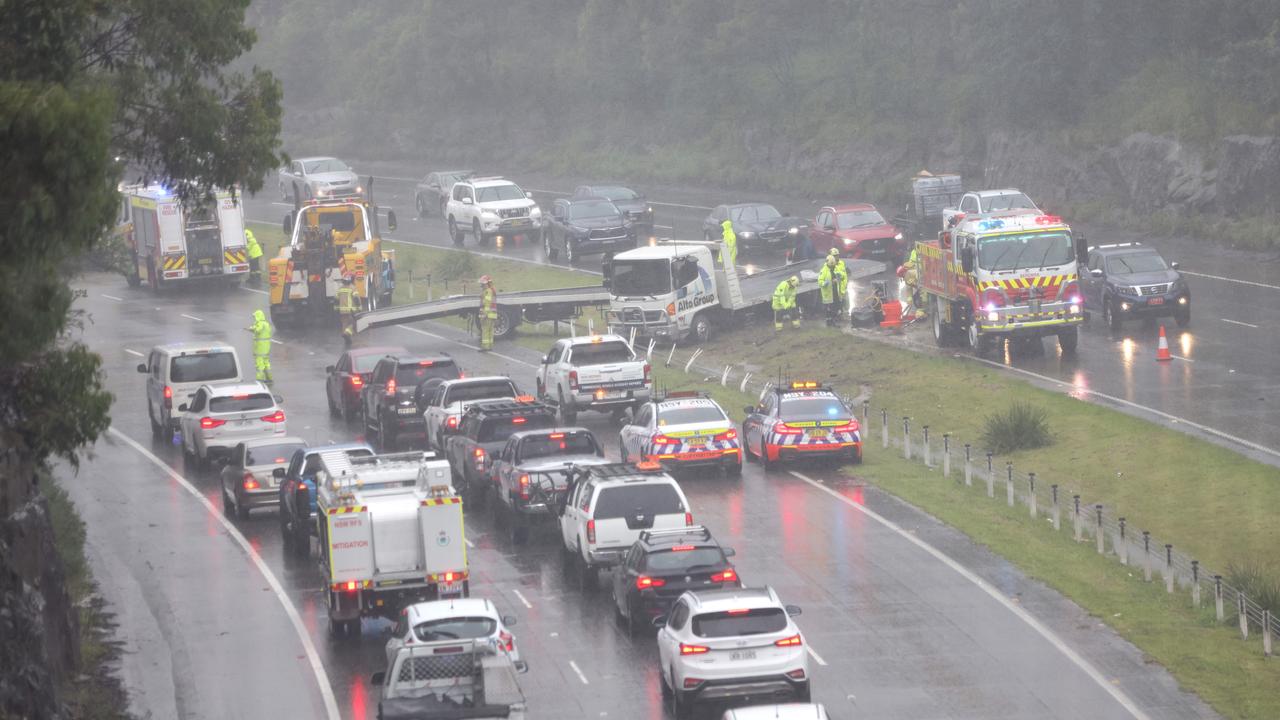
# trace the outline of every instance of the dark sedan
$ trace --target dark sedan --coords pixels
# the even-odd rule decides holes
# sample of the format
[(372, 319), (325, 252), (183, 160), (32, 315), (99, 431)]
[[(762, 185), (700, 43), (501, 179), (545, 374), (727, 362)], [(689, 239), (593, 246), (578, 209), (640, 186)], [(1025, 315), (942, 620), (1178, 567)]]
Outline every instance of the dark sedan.
[(559, 199), (554, 202), (549, 220), (545, 224), (543, 238), (545, 255), (551, 260), (556, 259), (562, 250), (568, 263), (575, 263), (581, 255), (625, 250), (636, 246), (635, 229), (613, 202), (601, 197), (574, 199)]
[(730, 219), (736, 236), (739, 259), (751, 252), (767, 249), (781, 251), (793, 249), (800, 233), (805, 231), (809, 224), (806, 219), (785, 215), (771, 205), (764, 203), (743, 203), (731, 205), (721, 205), (714, 208), (704, 221), (704, 236), (709, 241), (719, 240), (722, 236), (722, 224), (725, 219)]
[(580, 199), (600, 197), (610, 200), (637, 229), (637, 235), (644, 236), (652, 234), (654, 226), (654, 208), (646, 199), (644, 195), (624, 186), (613, 184), (605, 185), (585, 185), (576, 187), (571, 199)]
[(444, 216), (444, 208), (454, 184), (473, 175), (474, 171), (468, 170), (433, 171), (417, 184), (415, 192), (415, 201), (418, 217), (427, 217), (433, 210)]
[(372, 347), (353, 348), (344, 352), (335, 364), (327, 367), (326, 390), (327, 401), (331, 415), (340, 416), (349, 421), (358, 413), (360, 406), (360, 397), (363, 386), (369, 381), (372, 371), (380, 359), (385, 356), (407, 354), (407, 349), (395, 346), (378, 346)]

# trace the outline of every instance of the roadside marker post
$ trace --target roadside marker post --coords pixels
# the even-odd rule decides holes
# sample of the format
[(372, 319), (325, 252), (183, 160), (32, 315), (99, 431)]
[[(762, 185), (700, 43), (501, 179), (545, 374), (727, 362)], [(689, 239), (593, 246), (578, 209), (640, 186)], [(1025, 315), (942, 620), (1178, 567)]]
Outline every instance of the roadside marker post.
[(1055, 532), (1060, 531), (1060, 510), (1058, 494), (1058, 490), (1059, 486), (1056, 484), (1051, 485), (1052, 501), (1052, 519)]
[(993, 461), (993, 452), (986, 452), (987, 466), (987, 494), (988, 498), (994, 498), (994, 484)]
[(1074, 507), (1074, 539), (1077, 543), (1082, 541), (1082, 520), (1080, 510), (1080, 496), (1078, 494), (1073, 495)]
[(943, 433), (943, 474), (944, 478), (949, 478), (951, 470), (951, 466), (949, 445), (950, 433)]
[(1165, 577), (1167, 593), (1172, 594), (1174, 590), (1174, 573), (1172, 561), (1172, 544), (1165, 544), (1166, 554), (1166, 558)]
[(1152, 579), (1151, 559), (1150, 548), (1150, 531), (1143, 530), (1144, 560), (1144, 581), (1149, 583)]
[(1247, 609), (1246, 598), (1243, 592), (1237, 592), (1237, 608), (1240, 632), (1243, 640), (1247, 640), (1249, 631), (1248, 628)]
[(922, 426), (923, 436), (923, 456), (925, 467), (932, 467), (931, 456), (931, 447), (929, 439), (929, 427), (927, 424)]
[(1120, 517), (1118, 521), (1119, 523), (1119, 549), (1120, 561), (1122, 565), (1128, 565), (1128, 547), (1126, 537), (1126, 517)]
[(1214, 585), (1216, 618), (1219, 623), (1223, 622), (1225, 617), (1224, 610), (1224, 605), (1222, 589), (1222, 576), (1214, 574)]
[(882, 446), (887, 449), (889, 446), (889, 430), (887, 420), (887, 408), (882, 408)]
[(1192, 596), (1193, 606), (1197, 608), (1201, 608), (1201, 590), (1199, 582), (1199, 563), (1197, 559), (1191, 561), (1193, 583), (1192, 590)]
[(907, 461), (911, 459), (911, 451), (909, 431), (909, 416), (903, 416), (903, 421), (904, 457)]
[(1097, 551), (1100, 555), (1105, 554), (1105, 532), (1103, 522), (1103, 505), (1098, 503), (1095, 507), (1096, 511), (1096, 539)]
[(1014, 497), (1013, 472), (1013, 466), (1012, 462), (1007, 462), (1006, 467), (1007, 472), (1006, 479), (1006, 495), (1008, 507), (1014, 507), (1015, 502)]
[(1036, 485), (1036, 472), (1028, 472), (1029, 488), (1029, 514), (1032, 519), (1036, 519), (1038, 515), (1037, 508)]
[(972, 486), (971, 450), (971, 444), (965, 442), (964, 446), (965, 450), (964, 476), (966, 486)]
[(1264, 657), (1272, 657), (1271, 613), (1269, 609), (1263, 609), (1263, 641)]

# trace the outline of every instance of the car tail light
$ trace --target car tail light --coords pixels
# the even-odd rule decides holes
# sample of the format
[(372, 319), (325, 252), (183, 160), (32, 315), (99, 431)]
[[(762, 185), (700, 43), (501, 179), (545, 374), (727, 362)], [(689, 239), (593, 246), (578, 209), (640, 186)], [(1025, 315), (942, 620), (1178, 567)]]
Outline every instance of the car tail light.
[(513, 635), (503, 630), (499, 632), (499, 641), (502, 646), (507, 652), (511, 652), (514, 650)]
[(524, 417), (515, 417), (510, 421), (514, 424), (523, 424), (527, 422), (527, 419)]
[(779, 647), (794, 647), (803, 645), (801, 635), (797, 634), (792, 636), (775, 641), (775, 645)]
[(166, 385), (163, 389), (163, 393), (164, 405), (166, 409), (172, 409), (172, 404), (173, 392), (172, 387)]
[(651, 377), (652, 369), (650, 364), (646, 362), (643, 367), (643, 380), (646, 384), (651, 382)]
[(261, 420), (270, 423), (280, 423), (285, 421), (285, 415), (283, 410), (278, 410), (271, 414), (261, 417)]
[(579, 378), (577, 370), (571, 370), (568, 377), (570, 388), (573, 390), (577, 390), (579, 387)]
[(843, 424), (829, 428), (834, 432), (855, 432), (859, 430), (859, 424), (856, 419), (852, 419)]
[(595, 520), (589, 520), (587, 524), (587, 540), (588, 544), (596, 544), (596, 535)]
[(736, 582), (738, 579), (735, 569), (729, 568), (719, 573), (716, 573), (711, 576), (711, 580), (718, 583), (727, 582)]
[(244, 490), (256, 490), (260, 488), (260, 485), (252, 473), (247, 472), (243, 474), (242, 485)]
[(445, 424), (447, 428), (452, 429), (456, 429), (458, 426), (459, 420), (456, 415), (452, 415), (446, 418)]
[(660, 434), (653, 437), (653, 443), (656, 445), (671, 445), (678, 444), (678, 441), (665, 435)]
[(350, 383), (353, 388), (360, 388), (363, 386), (364, 382), (363, 378), (359, 375), (351, 375), (350, 378)]
[(680, 645), (680, 654), (683, 655), (704, 654), (708, 652), (709, 648), (705, 646), (693, 645), (682, 643)]
[(209, 417), (205, 417), (200, 419), (200, 428), (205, 430), (217, 428), (225, 424), (226, 420), (217, 419)]
[(697, 548), (692, 545), (681, 545), (677, 546), (673, 546), (671, 549), (672, 552), (683, 552), (692, 551)]
[(394, 377), (388, 380), (386, 384), (385, 390), (385, 394), (390, 397), (396, 396), (397, 387), (397, 383)]
[(641, 575), (637, 577), (635, 583), (636, 588), (640, 590), (662, 587), (666, 584), (664, 579)]
[(454, 581), (456, 576), (454, 572), (448, 571), (443, 574), (442, 578), (446, 583), (450, 583)]
[(477, 470), (484, 470), (486, 456), (485, 451), (481, 448), (475, 448), (473, 451), (474, 462)]
[(687, 511), (685, 514), (685, 526), (693, 526), (694, 523), (692, 513)]
[(803, 430), (799, 428), (795, 428), (790, 426), (784, 422), (779, 421), (775, 423), (773, 430), (776, 434), (787, 435), (798, 435), (803, 434)]
[(690, 689), (695, 688), (701, 685), (705, 681), (701, 679), (693, 677), (689, 677), (684, 679), (684, 689)]
[(737, 433), (735, 429), (730, 429), (726, 431), (715, 435), (713, 439), (716, 441), (723, 441), (732, 440), (737, 438)]
[(519, 485), (519, 495), (522, 500), (530, 500), (530, 495), (529, 491), (530, 477), (528, 474), (521, 474), (518, 479)]
[(801, 668), (786, 672), (787, 676), (792, 679), (801, 680), (805, 678), (805, 670)]

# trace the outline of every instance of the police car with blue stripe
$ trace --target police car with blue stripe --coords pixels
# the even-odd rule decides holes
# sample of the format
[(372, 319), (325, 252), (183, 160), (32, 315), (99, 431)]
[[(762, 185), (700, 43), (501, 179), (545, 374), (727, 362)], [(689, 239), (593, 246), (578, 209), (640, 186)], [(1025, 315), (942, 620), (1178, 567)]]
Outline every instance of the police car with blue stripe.
[(814, 380), (798, 380), (767, 387), (761, 395), (758, 406), (745, 408), (747, 415), (743, 423), (742, 440), (748, 457), (758, 457), (766, 468), (785, 460), (805, 456), (830, 458), (860, 463), (862, 458), (862, 446), (859, 424), (852, 410), (834, 391)]
[(640, 406), (629, 423), (622, 428), (619, 440), (622, 462), (655, 461), (668, 471), (677, 471), (684, 468), (721, 467), (731, 476), (739, 476), (742, 468), (742, 453), (737, 431), (728, 415), (714, 400), (702, 393), (690, 391), (668, 393)]

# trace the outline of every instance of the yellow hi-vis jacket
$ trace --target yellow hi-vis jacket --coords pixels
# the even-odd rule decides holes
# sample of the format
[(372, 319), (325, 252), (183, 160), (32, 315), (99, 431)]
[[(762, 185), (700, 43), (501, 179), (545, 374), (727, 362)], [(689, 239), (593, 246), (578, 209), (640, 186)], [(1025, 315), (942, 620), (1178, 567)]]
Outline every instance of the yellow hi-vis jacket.
[(245, 234), (246, 246), (249, 259), (259, 258), (264, 254), (259, 243), (251, 230), (246, 229)]
[(270, 354), (271, 342), (273, 331), (271, 324), (267, 321), (265, 313), (260, 309), (254, 311), (253, 315), (254, 321), (250, 328), (254, 337), (253, 350), (253, 355), (264, 356)]
[(772, 298), (772, 310), (784, 310), (794, 308), (796, 304), (796, 288), (791, 285), (789, 279), (784, 279), (776, 288)]
[(335, 296), (337, 303), (337, 309), (340, 314), (353, 314), (358, 311), (357, 293), (353, 287), (343, 285), (336, 291)]

